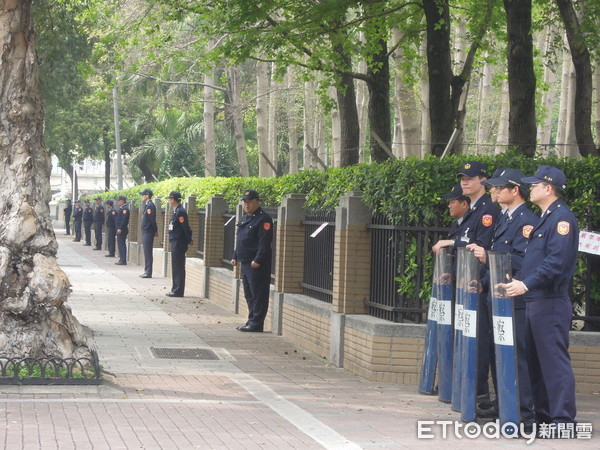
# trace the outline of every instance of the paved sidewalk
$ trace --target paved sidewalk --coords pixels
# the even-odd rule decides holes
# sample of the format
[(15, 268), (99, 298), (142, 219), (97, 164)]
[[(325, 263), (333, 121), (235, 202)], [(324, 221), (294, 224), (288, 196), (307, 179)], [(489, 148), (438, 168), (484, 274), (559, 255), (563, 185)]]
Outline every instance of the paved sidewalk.
[[(69, 303), (79, 321), (94, 332), (90, 344), (97, 346), (102, 365), (108, 374), (106, 383), (98, 387), (54, 387), (0, 386), (0, 443), (6, 449), (238, 449), (301, 449), (406, 448), (527, 447), (525, 439), (457, 439), (454, 434), (443, 440), (440, 427), (433, 426), (436, 439), (417, 439), (417, 420), (458, 420), (460, 416), (435, 398), (418, 395), (415, 387), (370, 382), (331, 366), (315, 355), (297, 348), (284, 338), (267, 333), (241, 333), (234, 329), (243, 319), (197, 297), (169, 298), (164, 295), (170, 286), (170, 278), (142, 279), (137, 276), (143, 271), (139, 266), (114, 266), (115, 259), (75, 243), (57, 229), (60, 246), (59, 262), (70, 278), (74, 288)], [(600, 448), (600, 395), (578, 396), (578, 421), (592, 423), (594, 430), (592, 440), (551, 441), (537, 440), (531, 445), (537, 448)], [(219, 360), (158, 359), (152, 356), (151, 348), (190, 348), (211, 349)]]

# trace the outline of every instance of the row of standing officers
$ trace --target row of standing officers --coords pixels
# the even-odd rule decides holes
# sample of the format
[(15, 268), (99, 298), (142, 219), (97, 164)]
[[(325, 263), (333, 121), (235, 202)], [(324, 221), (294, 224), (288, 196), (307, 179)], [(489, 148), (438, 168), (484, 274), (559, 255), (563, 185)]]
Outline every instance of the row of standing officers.
[[(117, 246), (119, 258), (115, 265), (127, 265), (127, 237), (129, 233), (130, 207), (125, 196), (117, 196), (117, 204), (112, 200), (106, 200), (103, 204), (101, 196), (95, 198), (96, 208), (92, 208), (90, 200), (84, 200), (84, 207), (80, 200), (76, 200), (73, 208), (68, 200), (64, 210), (66, 229), (66, 234), (70, 234), (70, 215), (73, 214), (74, 242), (80, 242), (82, 238), (82, 230), (85, 238), (84, 246), (92, 246), (91, 234), (93, 225), (95, 236), (95, 245), (92, 250), (101, 250), (103, 242), (103, 226), (106, 225), (107, 251), (106, 257), (116, 257)], [(182, 198), (180, 193), (173, 190), (167, 198), (173, 211), (168, 227), (169, 240), (171, 251), (173, 285), (170, 291), (165, 295), (172, 297), (183, 297), (185, 290), (185, 255), (192, 240), (192, 231), (190, 227), (187, 212), (181, 203)], [(156, 219), (156, 206), (152, 200), (153, 192), (149, 189), (144, 189), (140, 193), (144, 207), (141, 224), (142, 244), (144, 255), (144, 271), (139, 277), (144, 278), (152, 278), (153, 268), (153, 256), (154, 238), (158, 236), (158, 227)]]
[[(483, 417), (497, 417), (497, 403), (489, 400), (488, 375), (491, 369), (493, 383), (497, 386), (495, 365), (493, 325), (490, 290), (503, 288), (507, 295), (514, 298), (515, 342), (519, 380), (514, 380), (519, 389), (520, 419), (526, 426), (535, 423), (574, 423), (576, 414), (575, 395), (575, 381), (568, 350), (572, 313), (572, 305), (569, 295), (569, 286), (576, 267), (579, 231), (576, 217), (563, 200), (567, 177), (558, 168), (541, 165), (534, 176), (527, 177), (517, 169), (498, 169), (489, 180), (486, 166), (473, 160), (464, 164), (457, 175), (460, 179), (451, 192), (442, 196), (448, 200), (450, 213), (455, 220), (448, 239), (438, 241), (433, 248), (434, 253), (445, 247), (467, 247), (482, 264), (479, 288), (477, 345), (478, 363), (478, 416)], [(513, 281), (490, 287), (487, 254), (489, 250), (497, 252), (510, 252)], [(525, 202), (527, 197), (542, 210), (540, 218), (529, 210)], [(490, 187), (490, 196), (485, 191), (486, 186)]]

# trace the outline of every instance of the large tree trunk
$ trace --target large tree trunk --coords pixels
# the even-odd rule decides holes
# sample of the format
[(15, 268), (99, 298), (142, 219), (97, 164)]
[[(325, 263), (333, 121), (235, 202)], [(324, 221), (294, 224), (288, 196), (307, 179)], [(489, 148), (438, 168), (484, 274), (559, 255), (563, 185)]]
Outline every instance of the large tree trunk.
[(501, 109), (498, 124), (498, 130), (496, 140), (495, 154), (500, 154), (505, 152), (509, 137), (509, 113), (510, 109), (509, 100), (509, 92), (508, 81), (504, 80), (502, 84), (501, 105)]
[[(356, 85), (357, 99), (356, 99), (358, 115), (359, 131), (359, 162), (365, 162), (365, 155), (368, 144), (369, 129), (368, 118), (368, 89), (366, 83), (361, 79), (356, 79)], [(361, 60), (358, 64), (358, 69), (359, 73), (366, 73), (367, 67), (366, 62)]]
[(268, 162), (272, 163), (270, 156), (268, 134), (268, 95), (269, 83), (268, 68), (267, 63), (257, 62), (256, 66), (257, 88), (256, 114), (257, 130), (257, 135), (259, 174), (260, 177), (270, 177), (276, 175)]
[[(547, 89), (543, 92), (541, 104), (545, 115), (543, 119), (542, 123), (538, 129), (538, 143), (545, 146), (550, 144), (552, 136), (552, 120), (554, 100), (556, 93), (555, 85), (556, 76), (555, 72), (556, 68), (550, 66), (550, 62), (546, 61), (544, 65), (543, 82)], [(555, 35), (555, 31), (553, 27), (541, 33), (540, 46), (544, 56), (549, 52), (551, 43)]]
[(316, 169), (316, 164), (314, 158), (308, 147), (315, 149), (316, 145), (315, 144), (314, 133), (316, 118), (316, 100), (315, 96), (316, 84), (314, 81), (308, 81), (304, 83), (304, 112), (303, 121), (304, 135), (303, 168), (306, 169)]
[[(384, 149), (384, 144), (391, 152), (391, 146), (392, 136), (391, 132), (390, 101), (390, 84), (389, 57), (387, 49), (387, 42), (383, 39), (379, 39), (377, 46), (379, 50), (377, 54), (373, 55), (373, 60), (367, 69), (369, 96), (369, 122), (372, 134), (370, 139), (371, 155), (373, 161), (377, 162), (381, 162), (391, 158)], [(379, 139), (374, 136), (377, 135)]]
[(2, 81), (0, 117), (0, 167), (2, 183), (0, 190), (0, 354), (11, 356), (50, 356), (63, 358), (89, 356), (81, 327), (65, 305), (70, 291), (69, 279), (56, 263), (57, 243), (49, 216), (50, 186), (50, 155), (42, 144), (43, 118), (31, 13), (31, 0), (9, 1), (0, 1), (0, 32), (1, 52), (0, 76)]
[(592, 107), (592, 70), (589, 51), (587, 47), (584, 32), (581, 30), (579, 21), (571, 0), (555, 0), (558, 6), (563, 20), (574, 66), (576, 75), (576, 83), (574, 107), (575, 123), (575, 129), (579, 151), (582, 156), (595, 155), (599, 154), (594, 144), (591, 125)]
[(533, 42), (531, 33), (532, 11), (532, 0), (504, 0), (505, 9), (507, 18), (507, 53), (510, 106), (509, 121), (509, 145), (528, 156), (534, 156), (536, 148), (536, 120), (535, 97), (536, 81), (533, 63)]
[(575, 148), (577, 144), (576, 140), (573, 117), (574, 113), (573, 100), (574, 102), (575, 76), (574, 69), (569, 50), (565, 49), (563, 52), (562, 64), (560, 98), (558, 121), (558, 127), (556, 141), (556, 147), (561, 156), (565, 157), (570, 153), (569, 148)]
[(242, 110), (241, 89), (239, 78), (239, 69), (236, 67), (231, 67), (227, 69), (228, 74), (230, 97), (230, 107), (233, 125), (237, 156), (238, 156), (239, 169), (241, 177), (246, 177), (250, 176), (246, 148), (244, 130), (244, 126)]
[(298, 156), (297, 143), (298, 139), (297, 128), (297, 112), (295, 96), (295, 82), (292, 70), (293, 70), (290, 66), (286, 75), (287, 81), (287, 98), (288, 120), (289, 165), (289, 173), (293, 174), (298, 172)]
[(215, 116), (214, 91), (212, 87), (215, 83), (215, 79), (213, 71), (209, 69), (207, 73), (204, 75), (203, 104), (204, 147), (205, 167), (205, 177), (217, 176), (216, 163), (215, 130)]
[[(354, 79), (350, 73), (343, 73), (341, 79), (341, 88), (336, 90), (341, 132), (340, 141), (340, 167), (346, 167), (359, 163), (360, 131), (360, 124), (354, 83)], [(346, 63), (350, 68), (351, 64), (350, 58), (345, 58)]]
[(453, 77), (450, 47), (450, 17), (448, 0), (424, 0), (423, 5), (426, 19), (427, 37), (427, 53), (429, 88), (429, 103), (432, 147), (431, 151), (434, 155), (441, 156), (453, 132), (453, 109), (450, 88)]
[(478, 97), (478, 115), (476, 135), (477, 153), (487, 153), (490, 137), (491, 131), (490, 127), (492, 102), (490, 101), (492, 88), (493, 78), (492, 68), (489, 63), (485, 63), (482, 71), (482, 75), (480, 79)]
[(595, 113), (596, 119), (595, 124), (597, 144), (600, 146), (600, 69), (596, 69), (594, 79), (596, 97), (595, 106)]
[(270, 87), (269, 91), (268, 112), (268, 138), (269, 158), (277, 170), (274, 173), (275, 176), (279, 175), (278, 162), (278, 156), (277, 121), (277, 106), (278, 90), (279, 86), (275, 78), (275, 71), (276, 67), (274, 63), (272, 63), (271, 68)]

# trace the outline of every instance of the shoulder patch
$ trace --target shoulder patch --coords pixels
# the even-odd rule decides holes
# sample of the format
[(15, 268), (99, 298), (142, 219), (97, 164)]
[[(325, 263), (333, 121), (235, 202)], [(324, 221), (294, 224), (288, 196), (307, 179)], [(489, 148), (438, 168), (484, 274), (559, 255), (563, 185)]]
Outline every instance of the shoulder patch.
[(270, 230), (271, 228), (271, 224), (267, 222), (263, 223), (263, 228), (266, 230)]
[(493, 223), (493, 216), (488, 214), (482, 216), (482, 224), (486, 227), (488, 227), (492, 225)]
[(559, 221), (557, 225), (557, 232), (561, 235), (565, 235), (569, 234), (570, 230), (570, 223), (566, 221)]
[(532, 231), (534, 227), (533, 225), (525, 225), (522, 230), (522, 233), (525, 238), (529, 238)]
[(123, 212), (123, 214), (127, 214), (128, 210), (126, 209), (124, 209)]
[(185, 218), (183, 217), (179, 217), (179, 221), (180, 223), (184, 223), (185, 222)]
[(151, 214), (151, 212), (152, 212), (150, 208), (149, 207), (146, 211), (146, 214)]
[(116, 211), (112, 211), (112, 215), (116, 215)]

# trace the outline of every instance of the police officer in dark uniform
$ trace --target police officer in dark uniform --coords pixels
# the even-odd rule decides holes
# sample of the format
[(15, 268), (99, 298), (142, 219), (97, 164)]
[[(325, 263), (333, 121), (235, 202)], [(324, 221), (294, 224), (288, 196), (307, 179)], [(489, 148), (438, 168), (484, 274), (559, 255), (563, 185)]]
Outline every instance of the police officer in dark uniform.
[(128, 233), (128, 228), (130, 213), (129, 205), (127, 203), (127, 198), (122, 195), (117, 198), (117, 204), (119, 208), (116, 215), (116, 230), (119, 253), (119, 260), (114, 264), (119, 265), (127, 265), (127, 246), (126, 241)]
[(75, 200), (75, 205), (73, 215), (73, 223), (75, 236), (73, 240), (75, 242), (80, 242), (82, 235), (82, 225), (83, 209), (81, 205), (81, 200)]
[(239, 262), (241, 266), (242, 280), (249, 313), (246, 324), (237, 328), (243, 332), (262, 332), (269, 304), (272, 250), (273, 226), (272, 218), (262, 210), (259, 195), (256, 191), (251, 189), (245, 191), (242, 197), (244, 214), (238, 226), (236, 245), (231, 262), (234, 267)]
[[(518, 277), (530, 234), (538, 222), (538, 217), (530, 211), (525, 203), (527, 197), (526, 184), (521, 181), (525, 177), (522, 172), (516, 169), (504, 169), (497, 176), (487, 180), (486, 184), (492, 187), (494, 196), (505, 212), (499, 221), (494, 233), (490, 250), (497, 252), (507, 252), (511, 254), (511, 261), (512, 275)], [(521, 423), (532, 424), (535, 420), (533, 408), (533, 399), (526, 356), (526, 326), (525, 303), (523, 297), (515, 297), (514, 303), (515, 341), (517, 357), (520, 414)], [(483, 263), (487, 263), (487, 250), (476, 244), (470, 244), (466, 247)], [(498, 416), (497, 403), (488, 409), (478, 411), (478, 416), (491, 418)], [(497, 392), (497, 384), (495, 360), (495, 349), (492, 345), (491, 364), (494, 384)], [(482, 291), (489, 291), (489, 264), (481, 281)], [(491, 296), (488, 296), (489, 312), (488, 319), (489, 325), (493, 330), (493, 322), (491, 308)]]
[(66, 206), (63, 210), (64, 214), (66, 235), (70, 235), (71, 234), (70, 229), (70, 222), (71, 216), (73, 209), (70, 199), (66, 199)]
[(142, 197), (142, 200), (145, 204), (141, 224), (142, 242), (144, 254), (145, 267), (144, 272), (140, 277), (143, 278), (152, 278), (153, 264), (153, 245), (154, 237), (158, 235), (158, 228), (156, 220), (156, 206), (152, 200), (153, 192), (149, 189), (145, 189), (139, 193)]
[(448, 234), (448, 239), (438, 241), (432, 248), (433, 252), (437, 254), (441, 248), (453, 245), (453, 243), (459, 232), (459, 228), (464, 219), (464, 216), (470, 208), (470, 198), (464, 195), (460, 183), (456, 183), (449, 193), (441, 195), (441, 198), (447, 199), (450, 216), (455, 219), (452, 224)]
[(527, 356), (533, 392), (535, 413), (538, 423), (574, 423), (576, 415), (575, 381), (568, 350), (572, 315), (572, 303), (569, 296), (569, 286), (576, 268), (579, 234), (577, 219), (562, 198), (566, 187), (566, 175), (560, 170), (552, 166), (542, 165), (533, 177), (524, 178), (523, 182), (530, 184), (530, 200), (543, 210), (538, 225), (531, 231), (520, 273), (512, 282), (503, 285), (510, 296), (524, 295), (526, 307), (527, 333)]
[(108, 211), (106, 219), (106, 224), (107, 246), (108, 254), (105, 255), (105, 257), (115, 257), (116, 224), (115, 220), (117, 215), (117, 211), (114, 205), (114, 201), (109, 199), (105, 203)]
[(94, 213), (94, 221), (95, 241), (95, 246), (92, 250), (102, 250), (102, 245), (103, 236), (102, 229), (104, 224), (105, 218), (105, 210), (102, 201), (102, 197), (95, 197), (96, 207)]
[[(487, 168), (483, 163), (476, 161), (470, 161), (463, 164), (457, 175), (460, 179), (462, 189), (464, 194), (470, 198), (470, 208), (459, 227), (457, 236), (454, 240), (446, 242), (456, 247), (465, 246), (474, 243), (486, 249), (490, 248), (493, 235), (500, 211), (499, 207), (493, 203), (490, 197), (485, 191), (485, 185), (481, 183), (487, 179)], [(487, 318), (488, 313), (487, 293), (483, 292), (478, 303), (477, 328), (477, 349), (478, 353), (477, 386), (477, 394), (480, 401), (485, 402), (489, 401), (489, 392), (488, 379), (490, 367), (490, 349), (493, 344), (491, 337), (492, 331), (489, 327)], [(485, 266), (481, 266), (481, 275), (485, 270)]]
[(189, 245), (192, 241), (192, 231), (189, 225), (189, 221), (187, 213), (185, 209), (181, 204), (181, 196), (180, 192), (172, 191), (169, 196), (170, 205), (173, 209), (173, 213), (168, 226), (169, 236), (169, 241), (171, 250), (172, 272), (172, 290), (165, 295), (172, 297), (183, 297), (185, 289), (185, 281), (186, 273), (185, 266), (186, 254)]
[(83, 211), (83, 221), (85, 236), (85, 241), (84, 246), (91, 246), (91, 229), (93, 221), (93, 210), (90, 200), (85, 199), (84, 202), (85, 205)]

